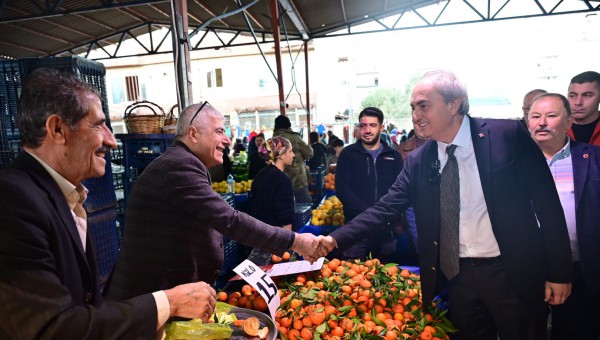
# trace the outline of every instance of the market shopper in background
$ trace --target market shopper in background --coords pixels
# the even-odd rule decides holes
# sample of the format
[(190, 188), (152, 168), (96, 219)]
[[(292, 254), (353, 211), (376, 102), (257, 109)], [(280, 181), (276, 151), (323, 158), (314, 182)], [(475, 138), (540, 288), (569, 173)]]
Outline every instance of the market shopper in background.
[(88, 192), (81, 183), (85, 179), (104, 176), (106, 162), (105, 157), (109, 150), (116, 147), (116, 139), (107, 127), (98, 92), (72, 74), (42, 68), (31, 73), (24, 83), (20, 98), (19, 130), (22, 138), (23, 151), (14, 163), (0, 172), (0, 316), (0, 339), (156, 339), (157, 331), (169, 317), (201, 318), (205, 322), (212, 313), (215, 303), (215, 292), (208, 284), (201, 282), (187, 284), (163, 291), (155, 290), (121, 302), (103, 302), (97, 283), (96, 257), (87, 227), (85, 212), (82, 206)]
[(248, 179), (254, 179), (257, 173), (267, 165), (267, 162), (262, 158), (258, 152), (258, 150), (263, 143), (265, 142), (265, 138), (263, 133), (259, 133), (250, 141), (249, 152), (249, 172)]
[(332, 143), (333, 151), (334, 149), (335, 154), (328, 159), (326, 168), (328, 172), (335, 173), (339, 156), (344, 147), (344, 143), (342, 140), (338, 139)]
[(530, 91), (524, 96), (523, 101), (522, 112), (523, 110), (523, 116), (522, 121), (525, 127), (527, 128), (527, 124), (528, 114), (531, 107), (535, 99), (542, 94), (547, 93), (547, 91), (542, 89), (535, 89)]
[(600, 73), (592, 71), (588, 71), (577, 75), (571, 79), (568, 91), (568, 99), (570, 104), (570, 108), (574, 119), (572, 126), (567, 133), (573, 140), (590, 144), (600, 146)]
[[(408, 247), (408, 256), (409, 260), (408, 263), (418, 264), (418, 237), (414, 207), (410, 206), (404, 213), (405, 220), (404, 229), (405, 233), (408, 237), (410, 243)], [(406, 162), (409, 154), (417, 148), (423, 145), (428, 140), (424, 138), (420, 138), (415, 132), (415, 129), (411, 129), (407, 136), (407, 139), (399, 144), (397, 150), (401, 155), (404, 162)]]
[(330, 130), (328, 130), (327, 133), (327, 142), (326, 146), (327, 148), (328, 154), (332, 155), (334, 154), (333, 147), (333, 142), (336, 140), (341, 140), (340, 138), (333, 134), (334, 133)]
[(292, 226), (295, 218), (293, 189), (290, 178), (284, 173), (284, 169), (292, 165), (294, 157), (293, 149), (290, 141), (283, 137), (273, 137), (261, 145), (258, 150), (258, 154), (266, 161), (268, 165), (258, 172), (252, 184), (250, 194), (252, 207), (251, 212), (252, 216), (268, 224), (281, 227), (288, 230), (292, 230)]
[(411, 96), (412, 117), (419, 136), (431, 139), (421, 147), (411, 152), (401, 173), (387, 194), (372, 207), (329, 235), (342, 251), (397, 218), (412, 203), (415, 209), (419, 240), (419, 261), (424, 304), (429, 304), (435, 296), (447, 289), (451, 319), (459, 331), (461, 339), (491, 340), (502, 339), (546, 339), (548, 310), (546, 302), (555, 305), (563, 304), (570, 294), (572, 265), (568, 233), (564, 215), (553, 179), (542, 153), (521, 123), (513, 120), (476, 119), (468, 116), (469, 105), (466, 87), (449, 71), (429, 71), (417, 83)]
[(179, 117), (174, 145), (153, 161), (136, 180), (129, 195), (123, 241), (107, 296), (112, 299), (121, 299), (180, 283), (201, 281), (214, 282), (224, 262), (224, 247), (223, 236), (252, 247), (256, 247), (268, 252), (281, 255), (285, 250), (292, 249), (312, 261), (323, 255), (317, 248), (318, 238), (307, 234), (297, 234), (281, 228), (275, 228), (233, 208), (213, 189), (206, 168), (221, 163), (223, 149), (231, 143), (225, 132), (222, 113), (207, 103), (188, 106)]
[(295, 156), (292, 166), (286, 168), (285, 173), (290, 177), (293, 186), (295, 201), (297, 203), (312, 203), (312, 199), (308, 189), (308, 182), (309, 172), (304, 161), (313, 157), (313, 151), (311, 147), (301, 139), (303, 138), (291, 129), (291, 122), (287, 116), (281, 115), (275, 118), (273, 136), (280, 136), (289, 140), (292, 144)]
[[(367, 107), (359, 113), (359, 130), (360, 140), (344, 148), (341, 152), (337, 162), (335, 181), (336, 194), (342, 203), (346, 221), (350, 221), (362, 212), (372, 206), (385, 194), (395, 181), (403, 166), (402, 158), (398, 152), (380, 141), (380, 135), (383, 128), (384, 113), (376, 107)], [(370, 254), (386, 262), (396, 262), (392, 258), (396, 251), (396, 243), (394, 228), (400, 218), (387, 223), (379, 230), (355, 243), (352, 247), (344, 251), (342, 257), (348, 259), (358, 258), (364, 261)]]
[(320, 167), (324, 168), (326, 164), (327, 158), (327, 150), (325, 145), (321, 143), (319, 134), (315, 131), (309, 133), (309, 143), (313, 151), (313, 155), (309, 161), (309, 167), (311, 171), (317, 171)]
[(589, 327), (600, 321), (600, 237), (600, 210), (598, 205), (600, 201), (600, 147), (570, 140), (566, 133), (573, 121), (568, 100), (563, 95), (549, 93), (538, 97), (531, 108), (528, 121), (531, 136), (539, 145), (551, 170), (565, 215), (570, 236), (574, 276), (572, 286), (572, 294), (563, 305), (551, 306), (552, 339), (587, 339), (596, 340), (600, 335), (600, 327)]

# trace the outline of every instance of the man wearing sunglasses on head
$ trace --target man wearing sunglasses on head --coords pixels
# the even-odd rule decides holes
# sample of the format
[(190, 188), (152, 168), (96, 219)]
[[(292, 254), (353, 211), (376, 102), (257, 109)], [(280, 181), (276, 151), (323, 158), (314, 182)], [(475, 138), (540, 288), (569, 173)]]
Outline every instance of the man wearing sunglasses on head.
[(268, 252), (280, 255), (289, 248), (304, 256), (308, 260), (313, 261), (326, 253), (320, 253), (319, 238), (309, 234), (296, 234), (288, 230), (271, 226), (232, 208), (212, 188), (208, 168), (222, 163), (223, 151), (231, 142), (225, 131), (222, 114), (208, 102), (188, 106), (179, 117), (174, 145), (149, 165), (138, 178), (132, 188), (128, 201), (125, 232), (119, 255), (108, 293), (109, 299), (119, 299), (123, 297), (137, 295), (141, 292), (152, 291), (164, 286), (171, 286), (176, 282), (215, 281), (223, 264), (224, 256), (223, 236)]

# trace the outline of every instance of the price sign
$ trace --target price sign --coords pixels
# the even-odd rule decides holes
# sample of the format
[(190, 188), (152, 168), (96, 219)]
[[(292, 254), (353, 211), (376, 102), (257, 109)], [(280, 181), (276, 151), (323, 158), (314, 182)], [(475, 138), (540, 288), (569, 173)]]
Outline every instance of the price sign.
[(259, 266), (248, 260), (244, 260), (241, 264), (234, 268), (234, 272), (238, 274), (244, 280), (258, 291), (260, 295), (264, 298), (268, 305), (270, 314), (272, 319), (275, 320), (275, 312), (281, 303), (277, 287), (273, 281)]

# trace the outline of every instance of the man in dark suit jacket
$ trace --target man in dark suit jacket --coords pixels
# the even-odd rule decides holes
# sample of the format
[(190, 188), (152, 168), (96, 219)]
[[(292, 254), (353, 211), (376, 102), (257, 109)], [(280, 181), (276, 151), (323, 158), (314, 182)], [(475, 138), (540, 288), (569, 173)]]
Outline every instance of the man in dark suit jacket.
[(313, 261), (326, 253), (318, 254), (318, 239), (310, 234), (300, 234), (264, 223), (244, 213), (235, 210), (212, 189), (208, 168), (222, 163), (222, 150), (231, 143), (225, 132), (222, 114), (208, 103), (203, 104), (194, 104), (183, 110), (178, 120), (176, 140), (173, 146), (147, 166), (133, 185), (128, 201), (124, 236), (107, 297), (111, 299), (123, 299), (150, 292), (171, 285), (198, 281), (215, 282), (224, 261), (223, 235), (233, 240), (279, 255), (290, 248)]
[(560, 94), (550, 93), (537, 98), (532, 106), (528, 120), (528, 124), (532, 138), (537, 142), (545, 156), (553, 175), (567, 222), (571, 244), (574, 277), (572, 294), (564, 305), (552, 306), (552, 339), (597, 339), (600, 334), (598, 327), (589, 327), (600, 319), (600, 247), (600, 210), (598, 205), (600, 201), (600, 147), (570, 140), (567, 133), (574, 120), (567, 98)]
[(98, 93), (75, 76), (48, 69), (38, 69), (29, 76), (22, 89), (20, 107), (19, 126), (24, 150), (14, 163), (0, 172), (0, 316), (0, 339), (156, 339), (157, 331), (170, 316), (199, 317), (206, 321), (212, 313), (215, 303), (215, 292), (209, 285), (200, 282), (140, 296), (125, 301), (104, 303), (97, 284), (96, 260), (82, 206), (87, 190), (80, 184), (83, 179), (103, 176), (105, 169), (105, 154), (117, 144), (107, 126)]
[[(330, 234), (340, 249), (348, 247), (383, 224), (396, 219), (412, 202), (416, 213), (423, 301), (428, 306), (436, 294), (448, 288), (451, 318), (460, 331), (461, 338), (468, 339), (522, 339), (545, 339), (547, 309), (544, 300), (552, 304), (562, 304), (570, 292), (571, 269), (569, 243), (565, 220), (551, 175), (539, 149), (519, 121), (475, 119), (468, 116), (468, 96), (465, 88), (451, 72), (434, 70), (424, 75), (414, 88), (411, 100), (413, 119), (418, 135), (432, 139), (410, 154), (402, 171), (388, 193), (375, 205), (344, 226)], [(441, 208), (447, 208), (448, 204), (441, 204), (440, 185), (445, 170), (439, 171), (450, 158), (446, 153), (446, 145), (456, 145), (455, 161), (458, 165), (460, 192), (460, 223), (454, 250), (442, 254), (442, 250), (453, 242), (442, 243), (440, 234), (443, 229)], [(458, 274), (443, 274), (441, 260), (452, 259)]]

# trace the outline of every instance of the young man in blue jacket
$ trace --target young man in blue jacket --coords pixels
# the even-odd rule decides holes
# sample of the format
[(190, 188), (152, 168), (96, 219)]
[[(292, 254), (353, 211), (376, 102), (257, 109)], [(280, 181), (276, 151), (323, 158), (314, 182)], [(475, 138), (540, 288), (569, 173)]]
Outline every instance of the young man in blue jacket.
[[(385, 194), (395, 181), (403, 166), (402, 156), (395, 150), (380, 141), (380, 136), (383, 129), (384, 114), (380, 109), (373, 107), (366, 107), (359, 115), (358, 133), (360, 139), (355, 143), (344, 148), (339, 155), (336, 172), (336, 194), (343, 204), (344, 214), (347, 222), (376, 203)], [(363, 260), (371, 253), (373, 257), (390, 260), (396, 249), (396, 241), (393, 230), (398, 221), (390, 221), (387, 225), (369, 237), (360, 241), (350, 248), (344, 251), (342, 257), (350, 259), (359, 258)]]

